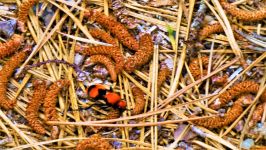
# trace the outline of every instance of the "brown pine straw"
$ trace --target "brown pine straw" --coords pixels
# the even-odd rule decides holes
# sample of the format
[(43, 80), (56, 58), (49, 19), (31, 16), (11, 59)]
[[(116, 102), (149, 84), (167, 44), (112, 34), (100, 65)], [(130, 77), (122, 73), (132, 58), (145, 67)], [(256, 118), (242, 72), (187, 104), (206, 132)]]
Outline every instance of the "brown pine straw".
[[(158, 122), (149, 122), (145, 123), (131, 124), (108, 124), (92, 123), (94, 121), (82, 122), (71, 122), (53, 121), (47, 121), (46, 123), (50, 125), (67, 125), (84, 126), (96, 126), (113, 127), (138, 127), (151, 126), (155, 126), (169, 124), (173, 124), (178, 123), (191, 121), (205, 119), (210, 118), (215, 116), (217, 115), (210, 115), (212, 116), (207, 116), (191, 118), (178, 120), (173, 120)], [(97, 122), (96, 120), (95, 122)]]
[(224, 30), (227, 37), (228, 37), (228, 41), (233, 51), (237, 57), (239, 57), (241, 64), (245, 69), (247, 67), (247, 63), (245, 61), (243, 54), (241, 50), (236, 42), (235, 37), (234, 37), (232, 28), (224, 11), (218, 0), (212, 0), (213, 3), (216, 7), (219, 14), (219, 16), (214, 9), (209, 3), (208, 1), (204, 0), (204, 1), (206, 4), (216, 17), (222, 26)]
[(202, 82), (212, 76), (216, 74), (226, 68), (230, 66), (239, 61), (239, 59), (241, 58), (237, 57), (228, 63), (224, 65), (219, 68), (216, 69), (216, 70), (205, 76), (200, 79), (199, 79), (187, 86), (176, 92), (171, 96), (162, 101), (158, 106), (158, 108), (162, 108), (169, 104), (172, 101), (179, 96), (185, 92), (189, 89)]
[[(64, 22), (67, 17), (69, 16), (74, 17), (74, 15), (69, 12), (67, 12), (65, 13), (69, 15), (65, 15), (64, 15), (59, 22), (57, 22), (56, 26), (52, 28), (52, 30), (51, 27), (52, 25), (55, 20), (55, 17), (51, 20), (45, 31), (38, 42), (37, 43), (33, 49), (31, 53), (25, 61), (20, 67), (18, 70), (17, 74), (16, 74), (17, 76), (21, 74), (24, 68), (37, 53), (45, 44), (54, 34), (61, 26)], [(80, 28), (84, 32), (87, 37), (91, 38), (91, 37), (87, 30), (83, 27), (81, 23), (79, 24), (77, 24)], [(82, 0), (78, 0), (75, 4), (74, 6), (72, 2), (72, 5), (69, 11), (71, 11), (75, 8), (76, 4), (77, 4)], [(57, 6), (58, 6), (58, 8), (63, 10), (65, 11), (64, 9), (52, 1), (47, 0), (51, 3)], [(50, 28), (51, 30), (50, 32)]]
[[(18, 125), (16, 125), (8, 118), (4, 112), (0, 109), (0, 115), (1, 119), (7, 123), (12, 129), (12, 131), (17, 133), (17, 135), (19, 135), (22, 139), (24, 141), (27, 143), (34, 144), (34, 141), (23, 132), (16, 126)], [(31, 146), (37, 149), (37, 150), (41, 150), (41, 148), (37, 145), (35, 145)]]

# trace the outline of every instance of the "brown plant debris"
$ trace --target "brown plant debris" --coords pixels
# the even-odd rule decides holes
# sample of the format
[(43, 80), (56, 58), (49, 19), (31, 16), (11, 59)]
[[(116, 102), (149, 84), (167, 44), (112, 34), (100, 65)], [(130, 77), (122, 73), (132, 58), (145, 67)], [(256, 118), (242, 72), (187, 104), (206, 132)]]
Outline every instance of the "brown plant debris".
[[(207, 56), (202, 56), (204, 57), (201, 57), (202, 64), (202, 68), (203, 68), (201, 72), (200, 62), (198, 58), (194, 58), (190, 61), (189, 68), (190, 71), (194, 79), (197, 80), (201, 78), (203, 76), (207, 75), (207, 71), (208, 67), (209, 59)], [(223, 85), (227, 82), (228, 78), (228, 75), (226, 74), (222, 76), (218, 76), (218, 75), (212, 77), (212, 82), (214, 85), (218, 85), (222, 86)]]
[(58, 139), (59, 133), (60, 131), (58, 126), (52, 126), (51, 131), (51, 139)]
[(223, 127), (224, 126), (228, 125), (234, 121), (240, 116), (243, 111), (243, 101), (245, 101), (251, 97), (253, 97), (248, 94), (241, 96), (240, 98), (235, 101), (231, 109), (223, 116), (215, 116), (215, 117), (198, 120), (192, 121), (197, 125), (199, 125), (210, 129), (215, 128)]
[(105, 55), (109, 56), (113, 58), (116, 64), (115, 67), (115, 72), (119, 73), (123, 68), (125, 61), (125, 59), (122, 53), (118, 48), (118, 47), (99, 46), (88, 47), (83, 50), (82, 49), (84, 48), (77, 46), (76, 47), (76, 51), (81, 53), (85, 55), (91, 55), (89, 56), (98, 55)]
[(103, 40), (103, 41), (113, 45), (114, 46), (118, 46), (118, 44), (115, 40), (115, 39), (110, 36), (110, 34), (109, 34), (103, 30), (94, 28), (95, 29), (90, 29), (90, 33), (93, 37), (98, 39)]
[(6, 110), (13, 109), (16, 104), (16, 99), (12, 100), (9, 100), (9, 99), (6, 94), (7, 94), (7, 84), (14, 71), (25, 59), (27, 55), (27, 52), (24, 50), (29, 48), (27, 47), (22, 51), (13, 55), (5, 64), (0, 72), (0, 97), (1, 101), (0, 102), (0, 107)]
[(95, 134), (91, 136), (87, 139), (82, 141), (77, 144), (76, 150), (111, 150), (113, 148), (111, 144), (106, 140), (102, 138), (99, 134)]
[(92, 20), (94, 20), (105, 28), (109, 30), (121, 43), (127, 47), (132, 50), (137, 51), (139, 50), (139, 45), (137, 41), (128, 31), (126, 27), (114, 19), (114, 18), (107, 16), (100, 12), (93, 10), (89, 11), (91, 12), (86, 12), (84, 15), (85, 17), (92, 18)]
[(124, 67), (125, 71), (127, 71), (129, 73), (133, 72), (136, 68), (137, 69), (145, 64), (149, 62), (152, 57), (154, 49), (153, 44), (153, 42), (150, 34), (144, 34), (140, 39), (140, 51), (137, 51), (134, 55), (127, 59), (127, 60)]
[(212, 104), (211, 103), (210, 108), (217, 110), (218, 109), (226, 105), (229, 101), (234, 99), (242, 94), (247, 93), (251, 93), (256, 94), (258, 92), (259, 88), (259, 86), (256, 82), (252, 81), (245, 81), (241, 82), (232, 86), (230, 89), (221, 94), (220, 95), (216, 101)]
[(212, 77), (212, 83), (215, 85), (222, 86), (226, 83), (228, 82), (228, 75), (226, 74), (222, 76), (218, 76), (218, 75)]
[(69, 86), (70, 82), (67, 80), (59, 80), (55, 82), (49, 87), (49, 88), (47, 92), (46, 96), (44, 100), (44, 108), (45, 120), (48, 121), (57, 121), (56, 104), (56, 100), (58, 95), (62, 88)]
[(201, 73), (201, 69), (199, 63), (200, 65), (200, 63), (198, 58), (194, 58), (190, 61), (189, 68), (190, 71), (194, 79), (196, 80), (200, 79), (203, 74), (204, 77), (207, 73), (207, 69), (209, 61), (209, 60), (208, 56), (203, 56), (205, 57), (201, 57), (201, 58), (203, 69)]
[(219, 33), (224, 31), (221, 25), (219, 24), (221, 23), (214, 23), (216, 24), (208, 25), (202, 28), (199, 32), (199, 40), (202, 40), (206, 38), (210, 35), (214, 33)]
[(138, 25), (139, 21), (139, 20), (133, 17), (129, 16), (127, 12), (128, 12), (128, 9), (124, 4), (123, 0), (110, 0), (109, 2), (114, 15), (121, 23), (125, 24), (128, 29), (132, 29), (136, 28), (139, 24)]
[[(108, 113), (105, 117), (104, 120), (106, 120), (115, 119), (120, 117), (121, 113), (119, 109), (116, 109), (112, 107), (110, 107), (110, 109)], [(87, 132), (91, 133), (92, 132), (98, 133), (98, 132), (102, 131), (108, 127), (96, 126), (98, 127), (87, 127)]]
[(92, 29), (94, 30), (90, 30), (91, 35), (96, 38), (100, 39), (108, 43), (113, 45), (112, 47), (108, 46), (98, 46), (88, 47), (84, 48), (78, 45), (76, 47), (76, 51), (85, 55), (107, 55), (113, 58), (116, 63), (116, 68), (115, 66), (116, 73), (120, 73), (120, 72), (123, 68), (125, 61), (125, 60), (124, 56), (122, 52), (119, 48), (117, 43), (116, 42), (109, 34), (102, 30), (98, 29)]
[(175, 3), (175, 1), (173, 0), (152, 0), (147, 4), (150, 6), (155, 7), (170, 6), (174, 5)]
[(19, 6), (18, 16), (17, 21), (18, 19), (18, 29), (23, 32), (27, 31), (26, 30), (25, 28), (25, 24), (27, 20), (27, 18), (29, 11), (34, 4), (39, 2), (39, 0), (28, 0), (24, 2)]
[(206, 15), (207, 7), (204, 1), (202, 0), (200, 2), (200, 3), (199, 7), (196, 13), (192, 23), (191, 24), (190, 29), (189, 36), (186, 42), (187, 48), (187, 54), (191, 57), (195, 58), (198, 54), (199, 48), (195, 41), (197, 41), (198, 37), (198, 33), (203, 23), (205, 15)]
[(1, 59), (7, 56), (12, 54), (17, 50), (18, 50), (21, 45), (23, 41), (23, 37), (21, 35), (15, 34), (11, 37), (10, 41), (9, 39), (6, 43), (0, 43), (0, 59)]
[[(199, 40), (201, 41), (203, 40), (212, 34), (217, 33), (219, 33), (224, 32), (223, 28), (220, 23), (214, 23), (216, 24), (208, 25), (202, 28), (199, 32)], [(233, 31), (235, 38), (236, 36), (236, 39), (243, 41), (244, 39), (241, 35), (236, 32), (235, 31), (238, 28), (236, 27), (238, 26), (234, 25), (231, 27), (233, 28), (234, 32)]]
[(111, 79), (111, 80), (115, 82), (117, 79), (117, 75), (115, 71), (115, 67), (112, 61), (109, 57), (102, 55), (94, 55), (90, 56), (90, 61), (94, 63), (99, 63), (104, 65), (107, 69), (110, 75)]
[(171, 74), (171, 70), (167, 67), (161, 67), (158, 73), (157, 83), (157, 87), (158, 91), (159, 91), (161, 87), (166, 80), (169, 75)]
[(107, 120), (119, 118), (120, 117), (120, 113), (119, 109), (115, 109), (111, 107), (110, 106), (111, 109), (108, 113), (108, 114), (105, 119)]
[(253, 113), (252, 116), (251, 121), (250, 119), (249, 126), (252, 127), (253, 126), (262, 119), (262, 114), (263, 116), (264, 109), (266, 106), (266, 102), (265, 102), (263, 103), (262, 103), (256, 106), (256, 108)]
[(261, 8), (263, 9), (251, 11), (247, 10), (243, 10), (236, 7), (238, 6), (228, 3), (227, 0), (220, 0), (220, 2), (222, 6), (225, 10), (227, 12), (231, 15), (237, 18), (237, 19), (250, 22), (251, 21), (257, 21), (262, 20), (266, 18), (266, 7)]
[(133, 86), (132, 89), (132, 93), (135, 100), (135, 106), (132, 111), (132, 115), (137, 115), (142, 113), (145, 107), (146, 100), (145, 99), (145, 93), (139, 88), (135, 86)]
[(32, 128), (33, 130), (42, 135), (45, 134), (45, 129), (42, 124), (38, 118), (38, 112), (39, 108), (41, 105), (42, 101), (44, 98), (46, 94), (46, 82), (41, 80), (35, 80), (33, 83), (34, 88), (34, 92), (31, 100), (28, 105), (26, 109), (26, 118), (29, 124)]

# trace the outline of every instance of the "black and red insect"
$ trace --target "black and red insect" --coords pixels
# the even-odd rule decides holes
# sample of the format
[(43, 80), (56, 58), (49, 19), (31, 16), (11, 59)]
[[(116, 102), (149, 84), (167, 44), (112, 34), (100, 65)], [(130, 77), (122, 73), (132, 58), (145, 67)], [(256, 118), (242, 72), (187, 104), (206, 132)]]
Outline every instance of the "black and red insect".
[(101, 84), (91, 85), (87, 90), (88, 97), (96, 100), (100, 100), (100, 99), (104, 100), (107, 104), (108, 105), (113, 106), (111, 107), (117, 108), (121, 110), (125, 110), (127, 105), (126, 101), (121, 99), (121, 97), (118, 93), (114, 92), (112, 88), (109, 87)]

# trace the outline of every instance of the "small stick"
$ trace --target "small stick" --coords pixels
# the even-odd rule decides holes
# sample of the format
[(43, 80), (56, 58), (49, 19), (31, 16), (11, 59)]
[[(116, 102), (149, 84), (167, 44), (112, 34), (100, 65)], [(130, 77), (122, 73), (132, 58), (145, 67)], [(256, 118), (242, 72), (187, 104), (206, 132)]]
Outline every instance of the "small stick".
[(209, 74), (194, 82), (180, 90), (176, 92), (171, 96), (162, 101), (159, 105), (159, 108), (162, 108), (168, 104), (177, 97), (189, 89), (202, 82), (212, 76), (224, 69), (230, 66), (238, 61), (239, 61), (239, 59), (241, 58), (237, 57), (228, 63), (222, 66)]
[(151, 126), (155, 126), (169, 124), (179, 123), (184, 122), (203, 119), (214, 117), (216, 115), (211, 115), (213, 116), (207, 116), (184, 119), (178, 120), (174, 120), (159, 122), (150, 122), (146, 123), (130, 124), (100, 124), (89, 122), (69, 122), (51, 121), (47, 121), (46, 123), (50, 125), (67, 125), (84, 126), (96, 126), (113, 127), (121, 127), (119, 128), (126, 127), (138, 127)]

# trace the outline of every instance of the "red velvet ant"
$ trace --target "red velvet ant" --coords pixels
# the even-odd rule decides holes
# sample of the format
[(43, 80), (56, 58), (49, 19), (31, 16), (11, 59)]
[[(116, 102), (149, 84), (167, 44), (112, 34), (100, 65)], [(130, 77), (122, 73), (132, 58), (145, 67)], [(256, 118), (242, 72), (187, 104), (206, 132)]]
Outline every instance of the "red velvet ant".
[(125, 110), (127, 105), (126, 101), (121, 99), (120, 95), (117, 93), (113, 92), (112, 88), (108, 88), (107, 86), (99, 84), (98, 84), (90, 86), (87, 90), (88, 94), (89, 97), (97, 100), (101, 99), (105, 100), (108, 105), (118, 108), (121, 110)]

